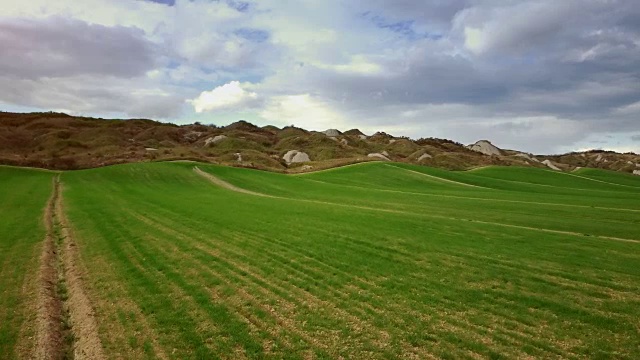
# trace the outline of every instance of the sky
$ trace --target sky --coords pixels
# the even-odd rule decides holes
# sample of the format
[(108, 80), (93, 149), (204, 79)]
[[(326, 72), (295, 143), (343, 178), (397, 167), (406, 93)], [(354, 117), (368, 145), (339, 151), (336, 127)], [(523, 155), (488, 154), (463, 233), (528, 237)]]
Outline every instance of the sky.
[(358, 128), (369, 135), (380, 130), (397, 136), (446, 138), (467, 144), (486, 138), (499, 147), (543, 154), (596, 149), (640, 152), (640, 2), (636, 0), (289, 0), (153, 0), (28, 0), (1, 0), (0, 5), (0, 111), (61, 111), (76, 115), (112, 118), (147, 118), (180, 124), (197, 122), (222, 125), (243, 119), (259, 125), (294, 126), (315, 130)]

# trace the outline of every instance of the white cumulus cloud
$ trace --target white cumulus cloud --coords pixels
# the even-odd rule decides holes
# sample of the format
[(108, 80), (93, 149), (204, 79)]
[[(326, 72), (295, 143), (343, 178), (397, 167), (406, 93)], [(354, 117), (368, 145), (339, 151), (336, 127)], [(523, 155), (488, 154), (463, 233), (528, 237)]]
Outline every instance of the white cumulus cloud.
[(275, 96), (269, 100), (264, 108), (259, 115), (272, 123), (280, 125), (289, 125), (291, 124), (314, 130), (323, 130), (329, 128), (344, 126), (345, 120), (343, 115), (331, 108), (329, 104), (308, 94), (301, 94), (297, 95)]
[(254, 104), (258, 97), (257, 93), (248, 91), (244, 89), (239, 81), (232, 81), (228, 83), (217, 87), (209, 91), (203, 91), (197, 98), (187, 101), (192, 105), (197, 113), (208, 111), (235, 109), (240, 109), (244, 107), (249, 107)]

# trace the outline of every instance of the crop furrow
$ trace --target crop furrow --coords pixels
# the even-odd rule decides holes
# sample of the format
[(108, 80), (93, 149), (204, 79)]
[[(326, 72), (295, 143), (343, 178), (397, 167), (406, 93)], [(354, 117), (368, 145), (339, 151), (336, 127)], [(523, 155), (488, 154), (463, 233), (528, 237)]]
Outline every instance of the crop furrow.
[[(252, 260), (248, 258), (244, 259), (242, 260)], [(246, 269), (244, 269), (244, 271), (249, 271)], [(276, 266), (278, 266), (278, 264), (273, 265)], [(299, 284), (296, 286), (300, 286)], [(398, 313), (402, 313), (404, 312), (400, 312)], [(396, 310), (398, 309), (393, 309)], [(182, 233), (181, 231), (180, 233)], [(350, 305), (349, 303), (348, 305)]]
[[(230, 265), (232, 266), (234, 265), (239, 268), (244, 272), (248, 273), (254, 276), (255, 277), (259, 277), (259, 275), (257, 275), (254, 273), (253, 273), (245, 267), (239, 266), (236, 262), (236, 264), (231, 263)], [(264, 278), (261, 282), (265, 282)], [(215, 254), (218, 256), (221, 254)], [(242, 259), (245, 260), (250, 260), (248, 259)], [(206, 251), (208, 250), (203, 250)]]
[[(245, 266), (241, 265), (242, 261), (234, 261), (227, 257), (225, 261), (227, 265), (225, 268), (229, 269), (239, 269), (245, 280), (252, 280), (262, 287), (263, 290), (270, 292), (275, 288), (279, 293), (284, 294), (288, 292), (287, 288), (293, 287), (299, 296), (293, 298), (299, 300), (301, 304), (308, 307), (313, 304), (314, 307), (327, 309), (326, 312), (330, 313), (338, 311), (340, 314), (339, 316), (348, 320), (352, 325), (352, 330), (356, 331), (361, 334), (365, 333), (366, 326), (362, 324), (360, 319), (337, 308), (331, 303), (320, 299), (310, 294), (299, 286), (305, 283), (303, 279), (301, 283), (294, 284), (289, 281), (293, 280), (290, 278), (288, 282), (281, 283), (282, 285), (273, 284), (273, 279), (269, 280), (254, 272)], [(209, 253), (209, 249), (203, 248), (199, 245), (193, 245), (204, 253)], [(203, 259), (201, 263), (202, 265), (206, 264), (206, 259)], [(226, 248), (227, 253), (233, 255), (238, 256), (239, 254), (229, 253)], [(372, 328), (368, 327), (369, 331), (375, 333)], [(264, 286), (270, 283), (269, 289)], [(220, 256), (220, 253), (215, 253), (215, 256)], [(249, 260), (247, 257), (239, 260)], [(221, 262), (220, 258), (215, 262)]]
[[(207, 257), (196, 256), (185, 259), (175, 259), (171, 262), (178, 265), (184, 262), (188, 262), (188, 266), (194, 270), (194, 274), (198, 274), (198, 276), (207, 276), (210, 283), (223, 283), (236, 291), (241, 291), (243, 285), (253, 284), (258, 285), (258, 288), (253, 288), (252, 291), (259, 291), (264, 293), (266, 298), (273, 298), (274, 293), (267, 289), (271, 287), (265, 281), (248, 279), (248, 273), (243, 270), (237, 269), (232, 263), (215, 256), (213, 258)], [(158, 244), (163, 244), (163, 246), (155, 250), (168, 256), (172, 254), (188, 254), (192, 252), (188, 249), (183, 247), (171, 249), (172, 243), (167, 241), (165, 237), (148, 239), (152, 242)], [(256, 315), (238, 314), (243, 318), (255, 325), (259, 324)], [(221, 297), (218, 293), (212, 290), (212, 300)], [(274, 334), (268, 327), (265, 327), (266, 333)], [(215, 268), (222, 272), (217, 273), (212, 270)], [(294, 332), (295, 335), (299, 337), (300, 333)], [(278, 337), (271, 340), (278, 342)], [(252, 298), (255, 303), (259, 301)], [(224, 303), (228, 305), (232, 305), (225, 301)], [(223, 300), (230, 300), (228, 297)], [(181, 261), (180, 263), (176, 263), (176, 261)], [(288, 342), (296, 341), (294, 339)], [(286, 319), (290, 317), (283, 317)]]

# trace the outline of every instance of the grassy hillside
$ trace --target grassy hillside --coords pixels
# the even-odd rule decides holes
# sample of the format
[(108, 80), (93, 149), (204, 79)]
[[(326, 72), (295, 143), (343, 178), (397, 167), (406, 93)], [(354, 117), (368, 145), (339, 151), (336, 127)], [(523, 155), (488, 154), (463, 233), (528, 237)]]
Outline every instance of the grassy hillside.
[[(111, 357), (208, 358), (425, 358), (433, 356), (449, 358), (498, 357), (636, 358), (640, 351), (637, 322), (640, 299), (640, 194), (637, 181), (616, 185), (562, 174), (509, 168), (489, 168), (468, 172), (451, 172), (402, 164), (370, 163), (296, 176), (194, 163), (149, 163), (124, 165), (63, 173), (65, 208), (87, 272), (87, 290), (95, 309), (102, 345)], [(215, 184), (194, 171), (195, 167), (235, 186), (255, 193), (241, 193)]]
[(625, 187), (626, 188), (636, 188), (640, 187), (638, 177), (629, 174), (611, 171), (596, 169), (583, 168), (573, 172), (573, 174), (588, 178), (609, 184), (617, 184)]
[(42, 251), (41, 245), (45, 237), (45, 229), (43, 221), (43, 211), (51, 193), (53, 173), (43, 171), (0, 166), (0, 359), (26, 358), (35, 344), (34, 339), (36, 314), (39, 259)]

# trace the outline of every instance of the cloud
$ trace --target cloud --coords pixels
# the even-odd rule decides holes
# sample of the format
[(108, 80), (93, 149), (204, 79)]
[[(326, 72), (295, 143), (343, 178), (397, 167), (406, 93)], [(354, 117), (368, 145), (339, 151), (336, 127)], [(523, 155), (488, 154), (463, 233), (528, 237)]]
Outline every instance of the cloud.
[(0, 19), (0, 75), (22, 78), (58, 77), (87, 74), (109, 75), (119, 77), (131, 77), (143, 74), (154, 66), (155, 57), (157, 56), (156, 47), (144, 37), (144, 33), (140, 29), (118, 26), (112, 27), (90, 24), (77, 20), (59, 17), (50, 17), (42, 19)]
[(313, 130), (324, 130), (337, 127), (344, 126), (346, 119), (340, 114), (334, 110), (326, 103), (308, 94), (298, 94), (300, 95), (276, 96), (271, 98), (260, 112), (261, 117), (277, 125), (285, 126), (291, 124)]
[(466, 8), (457, 14), (453, 24), (464, 31), (465, 46), (475, 54), (482, 54), (488, 52), (501, 52), (522, 53), (542, 44), (546, 45), (556, 37), (561, 30), (571, 26), (575, 15), (581, 13), (586, 4), (571, 0), (561, 2), (549, 1), (525, 2), (504, 2), (497, 6), (486, 6), (478, 5)]
[(378, 74), (383, 71), (382, 67), (378, 64), (366, 58), (366, 56), (360, 55), (354, 55), (348, 63), (338, 64), (328, 64), (320, 63), (315, 65), (321, 69), (326, 69), (335, 71), (336, 73), (345, 74), (361, 74), (365, 75), (372, 74)]
[(257, 93), (245, 90), (238, 81), (233, 81), (217, 87), (209, 91), (203, 91), (197, 98), (187, 101), (193, 105), (195, 111), (198, 113), (210, 111), (234, 109), (240, 110), (244, 108), (252, 106), (258, 98)]
[(614, 110), (615, 113), (623, 115), (633, 115), (640, 116), (640, 101), (637, 101), (637, 102), (619, 107)]
[[(0, 4), (0, 101), (29, 107), (60, 108), (102, 114), (123, 113), (129, 116), (158, 116), (178, 121), (201, 116), (209, 121), (225, 121), (234, 116), (280, 125), (294, 124), (315, 129), (358, 127), (369, 132), (380, 130), (413, 137), (438, 136), (468, 143), (486, 137), (502, 146), (540, 152), (554, 152), (588, 145), (606, 134), (640, 134), (637, 103), (640, 99), (640, 3), (633, 0), (546, 0), (526, 1), (478, 0), (424, 1), (402, 0), (309, 0), (288, 3), (280, 0), (219, 0), (133, 1), (9, 0)], [(620, 146), (607, 137), (608, 146)]]
[(164, 23), (160, 31), (162, 38), (179, 61), (194, 67), (206, 68), (212, 71), (223, 71), (232, 73), (234, 77), (245, 76), (249, 73), (253, 74), (268, 66), (278, 54), (278, 48), (271, 43), (271, 34), (258, 24), (254, 23), (254, 17), (249, 11), (251, 7), (249, 3), (232, 1), (181, 1), (174, 6), (176, 10), (171, 22)]
[(166, 119), (178, 116), (184, 103), (183, 98), (188, 91), (183, 88), (170, 86), (158, 87), (157, 84), (140, 79), (134, 84), (127, 79), (89, 75), (80, 75), (66, 78), (17, 79), (0, 76), (0, 88), (4, 90), (0, 94), (0, 101), (23, 106), (38, 107), (42, 109), (67, 109), (74, 113), (83, 115), (96, 114), (124, 117), (138, 117)]
[(450, 23), (455, 14), (467, 7), (470, 1), (466, 0), (430, 1), (398, 0), (352, 0), (350, 2), (354, 8), (367, 9), (368, 13), (374, 15), (371, 17), (385, 18), (387, 23), (408, 21), (412, 21), (416, 27), (422, 30), (426, 30), (438, 32), (444, 32), (450, 27)]
[(0, 80), (0, 100), (17, 105), (47, 109), (67, 109), (71, 112), (85, 114), (112, 114), (123, 116), (167, 118), (178, 115), (183, 104), (183, 95), (186, 91), (178, 86), (152, 82), (146, 75), (153, 71), (161, 54), (158, 46), (146, 38), (144, 31), (131, 27), (90, 24), (81, 20), (54, 16), (38, 18), (4, 18), (0, 20)]

